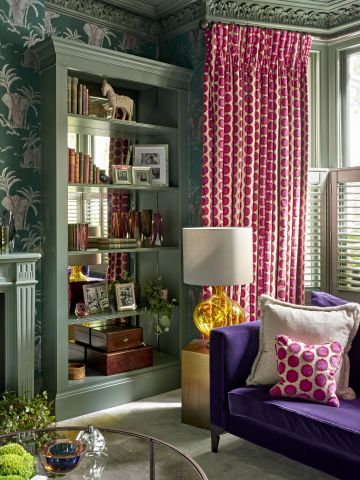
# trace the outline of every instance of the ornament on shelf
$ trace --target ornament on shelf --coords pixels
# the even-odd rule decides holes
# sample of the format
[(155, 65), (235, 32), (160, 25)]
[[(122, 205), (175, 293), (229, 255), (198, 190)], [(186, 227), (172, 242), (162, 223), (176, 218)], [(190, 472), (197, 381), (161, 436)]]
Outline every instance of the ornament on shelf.
[(150, 209), (143, 209), (141, 212), (141, 232), (142, 244), (145, 248), (151, 246), (152, 221), (152, 210)]
[(141, 212), (139, 212), (135, 210), (131, 210), (129, 213), (129, 229), (130, 237), (136, 239), (138, 246), (142, 245), (141, 244)]
[(158, 212), (154, 212), (152, 216), (152, 225), (151, 244), (152, 246), (156, 246), (160, 247), (162, 245), (163, 239), (163, 222), (162, 215)]

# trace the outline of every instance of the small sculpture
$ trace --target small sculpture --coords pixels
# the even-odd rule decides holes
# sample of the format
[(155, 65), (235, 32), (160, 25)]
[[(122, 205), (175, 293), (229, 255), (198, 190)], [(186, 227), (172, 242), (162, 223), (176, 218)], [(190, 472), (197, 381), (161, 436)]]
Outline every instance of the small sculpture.
[(116, 94), (113, 89), (111, 85), (104, 78), (102, 85), (102, 95), (107, 97), (109, 103), (112, 108), (112, 118), (115, 118), (117, 109), (120, 109), (122, 114), (121, 119), (124, 120), (132, 120), (134, 107), (134, 103), (132, 99), (126, 96)]

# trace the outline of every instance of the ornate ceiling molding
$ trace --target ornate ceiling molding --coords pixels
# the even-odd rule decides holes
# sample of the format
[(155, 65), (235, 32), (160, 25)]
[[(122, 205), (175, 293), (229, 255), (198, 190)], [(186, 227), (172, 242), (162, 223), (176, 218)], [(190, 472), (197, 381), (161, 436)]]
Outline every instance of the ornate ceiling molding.
[(75, 16), (82, 19), (91, 20), (96, 23), (104, 25), (116, 30), (129, 32), (135, 35), (154, 41), (158, 40), (160, 32), (160, 28), (158, 20), (135, 14), (131, 12), (125, 11), (112, 5), (106, 4), (99, 0), (49, 0), (45, 2), (46, 8), (66, 15)]
[(243, 1), (225, 0), (206, 0), (207, 14), (212, 17), (228, 19), (234, 20), (287, 25), (303, 27), (310, 27), (326, 31), (331, 28), (346, 24), (360, 19), (360, 2), (357, 1), (345, 7), (330, 11), (323, 11), (299, 8), (299, 1), (296, 6), (289, 8), (263, 2), (252, 3)]
[(138, 4), (150, 6), (153, 2), (142, 0), (138, 0), (133, 3), (129, 0), (46, 0), (45, 4), (48, 9), (106, 26), (115, 30), (126, 32), (132, 35), (157, 42), (163, 37), (171, 36), (190, 28), (196, 28), (196, 22), (202, 19), (221, 21), (230, 21), (253, 24), (261, 24), (272, 27), (285, 27), (317, 33), (328, 37), (340, 32), (348, 30), (360, 24), (360, 0), (355, 1), (349, 0), (333, 0), (323, 1), (312, 8), (310, 0), (254, 0), (250, 1), (238, 0), (167, 0), (166, 7), (161, 7), (163, 12), (172, 12), (163, 17), (154, 6), (157, 17), (145, 13), (146, 9), (140, 9), (138, 13), (134, 13)]
[(197, 1), (182, 9), (177, 11), (169, 16), (165, 17), (160, 20), (160, 29), (163, 34), (168, 34), (169, 32), (173, 32), (177, 30), (185, 25), (192, 23), (197, 20), (205, 18), (206, 12), (206, 5), (204, 0), (197, 0)]

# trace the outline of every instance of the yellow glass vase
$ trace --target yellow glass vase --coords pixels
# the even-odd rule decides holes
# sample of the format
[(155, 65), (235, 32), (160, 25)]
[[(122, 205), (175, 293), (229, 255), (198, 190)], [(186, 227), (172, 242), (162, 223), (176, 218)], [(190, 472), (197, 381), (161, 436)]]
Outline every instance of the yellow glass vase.
[(194, 323), (200, 332), (207, 337), (209, 337), (211, 329), (226, 326), (242, 323), (245, 321), (244, 311), (238, 303), (230, 298), (228, 296), (225, 292), (225, 286), (216, 286), (212, 288), (212, 296), (207, 299), (200, 302), (196, 307), (193, 314)]
[(69, 282), (75, 282), (88, 281), (88, 277), (82, 273), (82, 265), (78, 265), (80, 266), (71, 266), (71, 272), (69, 276)]

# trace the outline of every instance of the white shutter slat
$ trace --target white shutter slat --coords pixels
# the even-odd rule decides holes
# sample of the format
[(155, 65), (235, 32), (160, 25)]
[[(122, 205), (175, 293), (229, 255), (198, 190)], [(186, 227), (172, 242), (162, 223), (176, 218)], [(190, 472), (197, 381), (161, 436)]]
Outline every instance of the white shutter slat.
[(337, 255), (336, 278), (337, 288), (341, 290), (356, 291), (360, 292), (360, 182), (337, 182), (337, 196), (336, 200), (337, 212)]
[(305, 287), (308, 289), (320, 289), (325, 279), (323, 279), (323, 263), (322, 259), (325, 239), (324, 232), (325, 210), (325, 194), (327, 170), (323, 169), (309, 169), (307, 203), (306, 233), (305, 244)]

